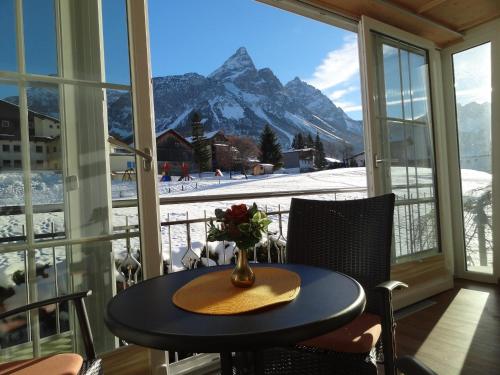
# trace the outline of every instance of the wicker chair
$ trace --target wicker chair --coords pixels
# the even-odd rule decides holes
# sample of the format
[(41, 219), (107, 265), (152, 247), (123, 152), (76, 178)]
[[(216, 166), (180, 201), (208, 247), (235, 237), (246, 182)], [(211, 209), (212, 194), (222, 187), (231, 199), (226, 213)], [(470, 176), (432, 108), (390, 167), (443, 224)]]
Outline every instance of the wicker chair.
[(261, 365), (265, 374), (377, 374), (377, 361), (384, 361), (385, 374), (396, 375), (395, 361), (394, 322), (391, 299), (393, 289), (407, 286), (402, 282), (390, 281), (391, 248), (394, 202), (394, 193), (378, 197), (347, 201), (322, 201), (298, 199), (292, 199), (289, 218), (287, 246), (287, 262), (324, 267), (347, 274), (356, 279), (365, 289), (367, 300), (365, 312), (351, 323), (331, 333), (299, 343), (294, 348), (273, 348), (259, 353)]
[(86, 291), (53, 298), (23, 306), (0, 314), (0, 319), (4, 319), (10, 316), (14, 316), (35, 309), (50, 305), (67, 301), (73, 301), (79, 323), (86, 356), (85, 360), (79, 355), (75, 353), (65, 353), (52, 355), (26, 360), (19, 360), (0, 364), (0, 375), (9, 374), (57, 375), (61, 374), (68, 375), (100, 375), (103, 373), (101, 365), (101, 359), (97, 358), (96, 355), (88, 318), (84, 302), (84, 298), (91, 295), (91, 291)]

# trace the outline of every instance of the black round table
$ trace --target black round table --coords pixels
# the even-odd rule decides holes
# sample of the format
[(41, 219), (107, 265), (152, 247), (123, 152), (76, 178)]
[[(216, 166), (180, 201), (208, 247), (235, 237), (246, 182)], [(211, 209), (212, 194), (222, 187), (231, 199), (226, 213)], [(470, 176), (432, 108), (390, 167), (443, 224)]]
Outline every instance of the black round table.
[(128, 342), (155, 349), (207, 353), (224, 353), (221, 358), (228, 358), (226, 353), (250, 351), (271, 347), (292, 345), (300, 341), (326, 333), (351, 321), (361, 314), (365, 305), (365, 294), (360, 284), (348, 276), (322, 268), (292, 264), (252, 264), (252, 267), (274, 267), (287, 269), (301, 275), (301, 288), (297, 297), (291, 302), (256, 312), (237, 315), (216, 316), (192, 313), (179, 308), (172, 303), (172, 296), (179, 288), (200, 275), (229, 267), (207, 267), (174, 273), (146, 280), (119, 293), (108, 303), (105, 315), (105, 322), (112, 333)]

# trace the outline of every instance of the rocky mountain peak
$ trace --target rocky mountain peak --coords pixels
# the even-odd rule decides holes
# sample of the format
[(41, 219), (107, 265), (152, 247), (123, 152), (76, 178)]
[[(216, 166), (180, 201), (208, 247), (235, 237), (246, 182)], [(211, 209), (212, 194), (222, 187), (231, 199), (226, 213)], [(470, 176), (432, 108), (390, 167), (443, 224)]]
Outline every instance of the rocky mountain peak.
[(231, 56), (217, 69), (209, 75), (209, 78), (217, 79), (218, 80), (233, 79), (246, 71), (256, 71), (255, 66), (245, 47), (241, 47)]
[(314, 94), (319, 95), (317, 94), (323, 95), (320, 90), (316, 89), (314, 86), (310, 85), (306, 82), (301, 80), (299, 77), (295, 77), (295, 78), (286, 84), (285, 86), (288, 91), (300, 92), (310, 94), (308, 95)]
[(302, 84), (303, 82), (297, 75), (294, 79), (287, 83), (289, 84), (286, 85), (289, 85)]

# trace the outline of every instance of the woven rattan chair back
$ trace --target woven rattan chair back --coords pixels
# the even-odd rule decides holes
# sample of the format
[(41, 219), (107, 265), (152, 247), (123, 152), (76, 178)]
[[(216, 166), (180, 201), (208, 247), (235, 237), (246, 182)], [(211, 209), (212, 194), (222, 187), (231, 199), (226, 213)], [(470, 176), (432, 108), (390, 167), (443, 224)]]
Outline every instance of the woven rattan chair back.
[(364, 199), (340, 201), (324, 201), (300, 199), (292, 199), (288, 224), (287, 247), (287, 262), (311, 265), (331, 269), (348, 275), (356, 279), (365, 289), (367, 300), (366, 310), (375, 313), (380, 313), (378, 299), (374, 294), (373, 288), (380, 283), (390, 279), (390, 261), (394, 203), (395, 197), (393, 193), (381, 196)]

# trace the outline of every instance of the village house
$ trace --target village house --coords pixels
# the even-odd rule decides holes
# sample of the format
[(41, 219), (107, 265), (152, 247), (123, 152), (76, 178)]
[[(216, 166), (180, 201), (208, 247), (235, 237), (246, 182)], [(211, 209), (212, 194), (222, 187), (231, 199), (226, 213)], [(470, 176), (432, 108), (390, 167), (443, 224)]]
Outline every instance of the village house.
[(299, 168), (300, 172), (309, 172), (314, 170), (315, 166), (315, 148), (305, 148), (303, 149), (293, 149), (283, 152), (283, 156), (284, 168)]
[(365, 152), (361, 152), (344, 159), (345, 161), (344, 163), (346, 167), (364, 167), (365, 165)]
[(346, 167), (343, 161), (332, 157), (325, 157), (325, 158), (327, 169), (333, 169)]
[[(53, 117), (30, 110), (28, 110), (28, 120), (30, 147), (31, 169), (35, 170), (40, 169), (49, 169), (56, 170), (61, 168), (60, 125), (59, 120)], [(0, 99), (0, 168), (4, 170), (7, 169), (22, 169), (21, 134), (21, 129), (19, 121), (19, 105)]]
[(163, 165), (167, 162), (170, 166), (170, 173), (179, 175), (181, 172), (181, 165), (185, 163), (189, 164), (194, 169), (194, 152), (192, 142), (185, 138), (173, 129), (170, 129), (157, 134), (156, 138), (158, 167), (159, 171), (162, 171)]
[[(208, 132), (204, 134), (207, 144), (211, 151), (211, 160), (209, 163), (209, 169), (213, 170), (217, 169), (228, 170), (232, 168), (239, 158), (239, 151), (235, 147), (231, 147), (228, 139), (220, 129), (216, 131)], [(192, 145), (194, 141), (192, 136), (186, 137), (186, 141)]]

